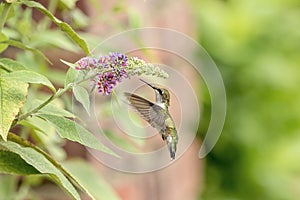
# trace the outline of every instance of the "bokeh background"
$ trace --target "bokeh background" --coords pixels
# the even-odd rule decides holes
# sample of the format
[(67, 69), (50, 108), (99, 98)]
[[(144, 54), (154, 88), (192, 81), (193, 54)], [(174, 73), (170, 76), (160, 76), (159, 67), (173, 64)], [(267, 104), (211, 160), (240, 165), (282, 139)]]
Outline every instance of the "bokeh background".
[(244, 1), (194, 1), (195, 14), (198, 22), (197, 31), (198, 40), (210, 54), (218, 65), (223, 76), (226, 87), (228, 102), (227, 119), (222, 135), (214, 149), (207, 158), (205, 174), (205, 188), (202, 194), (203, 199), (298, 199), (300, 195), (300, 168), (299, 163), (300, 159), (299, 130), (300, 123), (299, 100), (299, 91), (298, 86), (300, 79), (299, 57), (300, 47), (298, 42), (300, 38), (299, 25), (300, 10), (299, 1), (283, 1), (279, 0), (273, 1)]
[[(212, 152), (204, 159), (198, 160), (198, 151), (206, 132), (210, 117), (210, 98), (202, 81), (197, 82), (195, 87), (200, 87), (202, 117), (196, 140), (186, 153), (172, 166), (158, 172), (138, 175), (126, 174), (109, 169), (95, 160), (79, 145), (68, 142), (64, 147), (67, 157), (80, 157), (85, 159), (102, 175), (104, 180), (115, 190), (120, 199), (129, 200), (141, 199), (196, 200), (249, 200), (255, 199), (278, 200), (297, 200), (300, 196), (300, 69), (300, 0), (294, 0), (176, 0), (144, 0), (124, 0), (116, 1), (92, 0), (80, 1), (51, 1), (52, 10), (57, 16), (75, 27), (93, 48), (99, 40), (132, 28), (155, 27), (171, 28), (187, 35), (200, 43), (214, 60), (222, 75), (227, 92), (227, 118), (222, 134)], [(67, 66), (59, 65), (59, 59), (75, 61), (82, 57), (72, 43), (54, 31), (46, 34), (37, 34), (30, 32), (33, 28), (28, 25), (26, 19), (32, 18), (38, 22), (39, 13), (29, 11), (11, 23), (17, 23), (31, 36), (25, 39), (34, 46), (41, 47), (54, 64), (51, 68), (45, 62), (33, 63), (28, 54), (9, 49), (2, 55), (12, 56), (45, 74), (58, 85), (62, 85)], [(56, 186), (45, 184), (37, 189), (42, 199), (62, 199), (67, 198)], [(41, 1), (46, 7), (48, 2)], [(2, 177), (0, 185), (5, 183)], [(58, 46), (65, 49), (57, 50)]]

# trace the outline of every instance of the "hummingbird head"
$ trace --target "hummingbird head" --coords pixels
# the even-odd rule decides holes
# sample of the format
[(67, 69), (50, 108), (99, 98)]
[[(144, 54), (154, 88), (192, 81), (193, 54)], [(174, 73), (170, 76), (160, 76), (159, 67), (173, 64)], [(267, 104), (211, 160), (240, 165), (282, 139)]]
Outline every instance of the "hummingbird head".
[(155, 90), (154, 88), (156, 95), (156, 100), (157, 102), (162, 103), (167, 107), (170, 105), (170, 94), (168, 90), (164, 88), (156, 88)]
[(156, 103), (159, 103), (165, 105), (167, 108), (170, 104), (170, 94), (168, 90), (164, 88), (154, 86), (145, 81), (141, 79), (140, 80), (145, 83), (149, 86), (155, 90), (156, 98)]

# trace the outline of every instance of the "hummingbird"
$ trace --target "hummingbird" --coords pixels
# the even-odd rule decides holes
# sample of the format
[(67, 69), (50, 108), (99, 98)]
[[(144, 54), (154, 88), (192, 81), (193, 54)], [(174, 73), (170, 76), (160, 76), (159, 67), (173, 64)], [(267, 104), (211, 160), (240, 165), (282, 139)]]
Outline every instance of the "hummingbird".
[(175, 160), (175, 153), (177, 149), (178, 137), (177, 132), (174, 121), (171, 116), (169, 112), (168, 108), (170, 104), (170, 94), (168, 90), (164, 88), (154, 86), (144, 80), (140, 79), (143, 82), (149, 86), (155, 91), (156, 97), (156, 101), (152, 102), (142, 97), (132, 93), (125, 92), (124, 94), (128, 101), (130, 106), (134, 108), (140, 115), (143, 119), (147, 121), (152, 127), (156, 128), (162, 137), (163, 141), (165, 141), (167, 145), (168, 149), (170, 153), (171, 160)]

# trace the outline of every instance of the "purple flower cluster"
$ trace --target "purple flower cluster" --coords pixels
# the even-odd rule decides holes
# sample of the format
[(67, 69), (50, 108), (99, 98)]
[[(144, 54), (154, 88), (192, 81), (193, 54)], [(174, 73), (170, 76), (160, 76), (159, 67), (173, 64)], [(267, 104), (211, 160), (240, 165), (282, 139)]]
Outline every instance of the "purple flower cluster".
[(98, 75), (96, 82), (98, 91), (99, 93), (103, 93), (105, 95), (109, 95), (111, 92), (114, 86), (116, 85), (117, 81), (113, 72), (108, 72)]
[(95, 73), (95, 77), (92, 78), (92, 79), (96, 86), (99, 93), (103, 93), (105, 95), (109, 95), (114, 87), (117, 83), (122, 81), (122, 79), (127, 78), (127, 72), (125, 68), (127, 65), (128, 57), (124, 54), (116, 52), (112, 52), (114, 53), (109, 53), (109, 55), (100, 56), (99, 59), (92, 58), (88, 57), (85, 57), (79, 60), (76, 64), (75, 69), (78, 70), (91, 71), (91, 70)]

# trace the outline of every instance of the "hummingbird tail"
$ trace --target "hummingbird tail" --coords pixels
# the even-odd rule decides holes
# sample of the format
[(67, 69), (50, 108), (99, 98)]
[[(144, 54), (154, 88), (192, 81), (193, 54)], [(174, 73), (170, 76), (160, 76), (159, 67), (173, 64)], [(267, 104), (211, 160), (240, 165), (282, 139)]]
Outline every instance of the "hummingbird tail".
[(174, 140), (170, 134), (168, 137), (167, 135), (167, 144), (170, 154), (171, 160), (174, 160), (175, 159), (175, 155), (177, 147), (176, 148), (177, 142), (178, 141)]
[(171, 160), (174, 160), (175, 158), (175, 152), (171, 150), (170, 149), (170, 154)]

